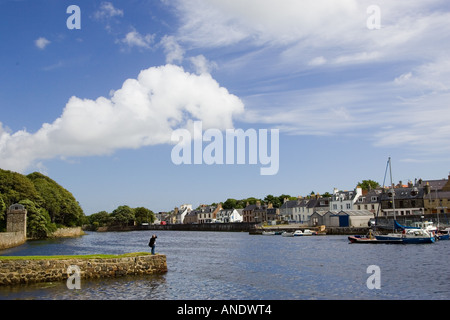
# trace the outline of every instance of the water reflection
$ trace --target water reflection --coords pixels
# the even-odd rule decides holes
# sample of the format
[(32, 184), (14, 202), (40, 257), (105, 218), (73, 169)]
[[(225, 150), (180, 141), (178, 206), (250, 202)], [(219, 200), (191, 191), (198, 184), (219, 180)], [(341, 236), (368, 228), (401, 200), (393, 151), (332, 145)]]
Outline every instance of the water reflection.
[[(0, 288), (0, 299), (85, 299), (192, 300), (222, 299), (231, 300), (253, 300), (258, 299), (281, 300), (312, 299), (450, 299), (449, 274), (444, 267), (449, 263), (448, 250), (450, 241), (444, 241), (431, 245), (404, 246), (400, 245), (351, 245), (344, 236), (327, 236), (286, 238), (279, 236), (252, 236), (245, 233), (230, 233), (159, 231), (156, 251), (167, 255), (168, 272), (164, 275), (92, 280), (82, 280), (82, 290), (68, 290), (65, 283), (41, 284)], [(116, 254), (130, 252), (149, 251), (147, 244), (152, 230), (120, 233), (90, 233), (84, 237), (43, 241), (31, 241), (22, 246), (1, 252), (0, 255), (34, 255), (107, 253)], [(382, 290), (369, 290), (366, 285), (368, 265), (376, 264), (382, 269)]]

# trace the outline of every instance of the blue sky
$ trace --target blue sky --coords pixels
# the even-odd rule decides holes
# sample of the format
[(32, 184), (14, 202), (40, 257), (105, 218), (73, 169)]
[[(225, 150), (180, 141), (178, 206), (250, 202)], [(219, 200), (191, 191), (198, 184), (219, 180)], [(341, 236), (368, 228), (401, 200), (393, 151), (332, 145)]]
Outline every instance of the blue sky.
[[(223, 201), (229, 198), (264, 197), (268, 194), (306, 195), (312, 191), (323, 193), (337, 188), (348, 190), (365, 178), (382, 182), (387, 158), (392, 156), (394, 180), (435, 179), (447, 178), (450, 170), (450, 115), (449, 111), (450, 69), (450, 13), (448, 1), (406, 1), (260, 0), (227, 1), (223, 0), (79, 1), (0, 0), (0, 168), (26, 173), (39, 171), (48, 175), (73, 193), (87, 214), (115, 209), (119, 205), (144, 206), (156, 211), (166, 211), (185, 203), (194, 205)], [(174, 165), (171, 159), (171, 133), (176, 129), (189, 128), (193, 121), (202, 121), (204, 129), (213, 128), (223, 131), (230, 128), (279, 130), (279, 172), (271, 176), (260, 176), (260, 165)], [(71, 4), (80, 7), (80, 29), (68, 30), (66, 22), (71, 15), (65, 11)], [(379, 11), (367, 10), (374, 4)]]

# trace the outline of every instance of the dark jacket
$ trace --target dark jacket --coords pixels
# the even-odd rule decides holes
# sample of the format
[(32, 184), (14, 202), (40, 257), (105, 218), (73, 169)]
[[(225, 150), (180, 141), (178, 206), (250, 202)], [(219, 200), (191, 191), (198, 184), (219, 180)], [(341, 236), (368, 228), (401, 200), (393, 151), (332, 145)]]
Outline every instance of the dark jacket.
[(149, 244), (150, 248), (151, 247), (155, 245), (156, 238), (158, 237), (154, 236), (153, 238), (153, 235), (150, 239)]

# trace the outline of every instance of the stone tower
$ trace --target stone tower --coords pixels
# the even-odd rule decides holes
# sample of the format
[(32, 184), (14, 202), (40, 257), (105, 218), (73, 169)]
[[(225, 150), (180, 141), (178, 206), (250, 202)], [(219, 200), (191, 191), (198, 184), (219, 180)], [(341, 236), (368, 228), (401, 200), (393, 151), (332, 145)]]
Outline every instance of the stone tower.
[(12, 204), (7, 211), (7, 232), (20, 232), (26, 235), (27, 215), (27, 211), (23, 205), (19, 204)]

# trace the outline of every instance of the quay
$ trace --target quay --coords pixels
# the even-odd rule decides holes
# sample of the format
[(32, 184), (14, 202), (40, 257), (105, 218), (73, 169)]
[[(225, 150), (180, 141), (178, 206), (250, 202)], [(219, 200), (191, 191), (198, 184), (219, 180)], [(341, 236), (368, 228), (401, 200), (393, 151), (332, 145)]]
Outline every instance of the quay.
[(42, 282), (65, 281), (71, 276), (70, 271), (72, 266), (78, 267), (80, 271), (80, 279), (114, 278), (129, 275), (140, 275), (161, 274), (167, 272), (167, 267), (166, 256), (161, 254), (152, 255), (148, 253), (131, 253), (119, 255), (100, 255), (78, 256), (52, 256), (42, 257), (36, 256), (24, 257), (4, 256), (0, 257), (0, 285), (9, 285), (24, 284)]
[(319, 235), (348, 235), (365, 234), (369, 231), (369, 227), (328, 227), (322, 226), (316, 227), (312, 227), (301, 224), (286, 224), (263, 226), (253, 223), (204, 223), (202, 224), (178, 224), (156, 225), (121, 226), (100, 227), (96, 230), (99, 232), (122, 231), (166, 230), (173, 231), (202, 231), (225, 232), (248, 232), (249, 234), (256, 235), (262, 234), (263, 231), (282, 231), (293, 232), (296, 230), (303, 230), (308, 229), (313, 231), (317, 231)]
[(301, 225), (279, 225), (277, 226), (270, 226), (257, 228), (249, 232), (251, 234), (257, 235), (261, 234), (265, 231), (272, 232), (272, 231), (279, 232), (293, 232), (300, 229), (303, 233), (306, 229), (317, 232), (317, 235), (354, 235), (365, 234), (369, 231), (370, 227), (327, 227), (323, 226), (317, 227), (312, 227)]

